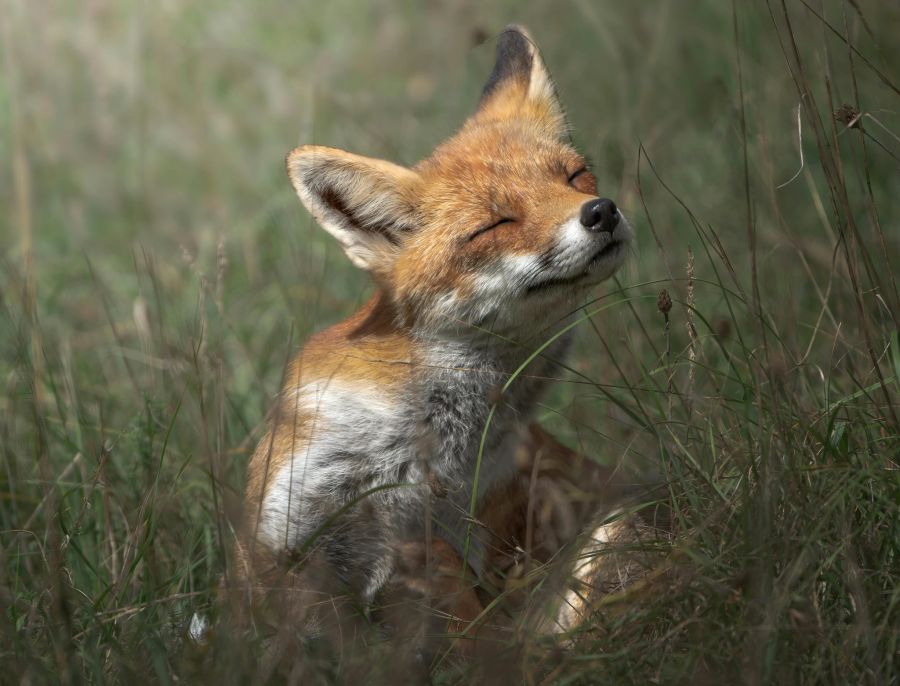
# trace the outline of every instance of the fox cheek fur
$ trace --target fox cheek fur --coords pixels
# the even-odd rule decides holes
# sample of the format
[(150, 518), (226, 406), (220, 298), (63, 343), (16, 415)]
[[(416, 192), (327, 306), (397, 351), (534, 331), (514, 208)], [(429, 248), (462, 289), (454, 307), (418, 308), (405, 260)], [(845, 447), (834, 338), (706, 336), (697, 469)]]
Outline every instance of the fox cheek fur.
[[(633, 233), (613, 202), (597, 198), (595, 178), (569, 142), (567, 125), (550, 76), (530, 36), (520, 27), (508, 27), (498, 39), (496, 63), (474, 115), (430, 156), (412, 169), (322, 146), (297, 147), (287, 158), (288, 174), (301, 200), (320, 225), (338, 241), (353, 264), (371, 273), (377, 290), (367, 305), (348, 319), (314, 336), (290, 365), (273, 423), (250, 461), (241, 546), (248, 560), (290, 558), (300, 551), (319, 550), (341, 581), (369, 602), (391, 574), (394, 544), (402, 537), (421, 535), (435, 479), (447, 493), (430, 508), (441, 536), (460, 550), (467, 546), (466, 517), (473, 496), (476, 462), (481, 455), (476, 500), (512, 475), (514, 448), (557, 359), (563, 357), (569, 338), (562, 336), (500, 395), (498, 390), (590, 288), (613, 274), (623, 262)], [(476, 539), (468, 550), (477, 573), (480, 562), (480, 544)]]

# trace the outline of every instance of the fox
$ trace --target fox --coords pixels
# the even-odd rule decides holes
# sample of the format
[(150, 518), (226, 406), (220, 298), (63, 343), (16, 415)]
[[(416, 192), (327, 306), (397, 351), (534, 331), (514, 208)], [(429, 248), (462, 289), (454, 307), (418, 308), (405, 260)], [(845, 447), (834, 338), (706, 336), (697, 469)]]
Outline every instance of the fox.
[(613, 200), (600, 195), (590, 164), (574, 147), (566, 115), (539, 50), (526, 28), (512, 24), (497, 37), (495, 64), (473, 113), (449, 139), (439, 144), (430, 156), (410, 167), (321, 145), (298, 146), (285, 158), (289, 179), (305, 209), (339, 244), (353, 265), (370, 274), (374, 293), (356, 313), (311, 337), (285, 368), (284, 380), (267, 429), (249, 462), (237, 554), (242, 577), (265, 581), (315, 556), (329, 582), (349, 591), (365, 605), (371, 604), (397, 570), (397, 549), (405, 541), (434, 537), (478, 577), (485, 573), (490, 546), (472, 523), (486, 502), (502, 503), (517, 476), (516, 449), (527, 439), (535, 409), (571, 348), (575, 320), (588, 294), (622, 267), (634, 238), (633, 229)]

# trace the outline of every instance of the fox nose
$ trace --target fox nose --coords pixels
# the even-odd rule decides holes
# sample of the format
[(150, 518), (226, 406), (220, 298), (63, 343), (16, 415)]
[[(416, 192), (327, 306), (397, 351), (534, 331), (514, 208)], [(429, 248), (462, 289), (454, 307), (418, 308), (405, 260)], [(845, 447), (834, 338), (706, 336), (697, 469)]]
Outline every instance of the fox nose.
[(590, 231), (595, 232), (606, 232), (611, 233), (619, 223), (619, 215), (618, 210), (615, 204), (612, 200), (606, 198), (590, 200), (583, 204), (580, 211), (580, 221), (583, 226)]

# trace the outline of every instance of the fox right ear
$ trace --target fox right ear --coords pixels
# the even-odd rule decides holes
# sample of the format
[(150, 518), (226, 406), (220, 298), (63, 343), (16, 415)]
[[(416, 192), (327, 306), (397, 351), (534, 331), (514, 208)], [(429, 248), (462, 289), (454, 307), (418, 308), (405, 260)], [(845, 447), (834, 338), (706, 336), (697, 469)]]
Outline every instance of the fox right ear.
[(337, 149), (320, 146), (300, 146), (287, 156), (288, 174), (297, 193), (304, 205), (323, 228), (337, 239), (355, 266), (377, 273), (388, 267), (405, 235), (416, 227), (415, 189), (419, 177), (414, 171), (388, 162), (355, 155)]
[(525, 28), (517, 25), (506, 26), (497, 41), (495, 66), (483, 90), (476, 117), (482, 119), (496, 119), (532, 116), (557, 129), (562, 137), (568, 130), (565, 115), (556, 93), (555, 86), (533, 39)]

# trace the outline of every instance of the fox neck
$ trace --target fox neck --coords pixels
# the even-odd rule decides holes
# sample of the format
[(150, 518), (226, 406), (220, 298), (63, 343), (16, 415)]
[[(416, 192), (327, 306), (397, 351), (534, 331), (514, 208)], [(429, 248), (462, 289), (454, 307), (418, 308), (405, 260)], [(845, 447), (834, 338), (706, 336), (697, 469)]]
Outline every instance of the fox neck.
[[(505, 483), (514, 475), (516, 448), (521, 443), (522, 433), (550, 379), (558, 375), (554, 362), (564, 357), (571, 339), (570, 332), (555, 339), (540, 355), (534, 356), (534, 348), (490, 333), (462, 332), (417, 332), (418, 362), (413, 385), (417, 405), (423, 409), (421, 445), (426, 452), (429, 474), (452, 493), (446, 500), (438, 499), (434, 504), (435, 515), (441, 523), (445, 538), (461, 555), (467, 552), (464, 533), (468, 530), (459, 514), (467, 512), (475, 489), (477, 502), (498, 483)], [(484, 554), (483, 543), (478, 541), (467, 559), (477, 574), (481, 574)]]
[(564, 318), (541, 331), (534, 320), (522, 324), (521, 331), (525, 333), (530, 324), (531, 330), (517, 338), (514, 330), (509, 337), (486, 329), (461, 323), (457, 326), (436, 328), (402, 323), (401, 310), (393, 302), (387, 291), (380, 289), (355, 317), (363, 323), (355, 329), (354, 336), (395, 337), (408, 338), (411, 343), (411, 386), (414, 395), (423, 394), (418, 401), (428, 403), (435, 394), (458, 408), (466, 407), (472, 414), (465, 419), (472, 426), (480, 426), (491, 406), (496, 405), (495, 421), (507, 414), (513, 415), (517, 423), (527, 421), (541, 393), (551, 379), (562, 371), (557, 365), (565, 359), (572, 339), (571, 331), (552, 338), (570, 317)]
[[(500, 327), (456, 322), (435, 327), (434, 322), (410, 316), (394, 303), (388, 290), (379, 288), (367, 303), (354, 315), (355, 325), (351, 328), (350, 338), (408, 338), (413, 347), (413, 361), (419, 368), (419, 378), (434, 373), (441, 377), (453, 371), (466, 376), (467, 372), (489, 379), (486, 384), (497, 390), (539, 349), (543, 348), (539, 360), (528, 364), (531, 369), (523, 371), (526, 377), (532, 369), (551, 361), (561, 362), (568, 349), (572, 336), (566, 333), (547, 344), (573, 315), (559, 317), (550, 324), (541, 322), (533, 315), (511, 325)], [(561, 308), (557, 307), (548, 311), (559, 312)]]

